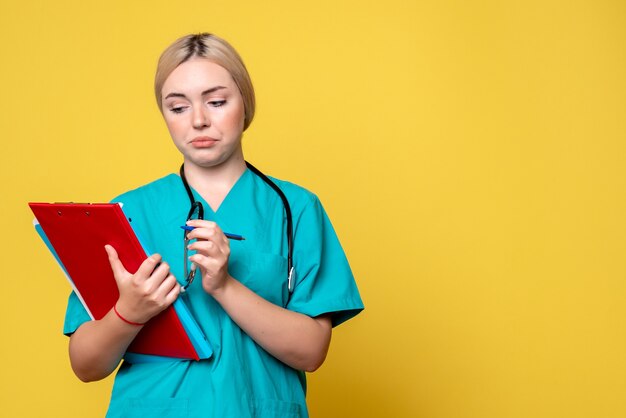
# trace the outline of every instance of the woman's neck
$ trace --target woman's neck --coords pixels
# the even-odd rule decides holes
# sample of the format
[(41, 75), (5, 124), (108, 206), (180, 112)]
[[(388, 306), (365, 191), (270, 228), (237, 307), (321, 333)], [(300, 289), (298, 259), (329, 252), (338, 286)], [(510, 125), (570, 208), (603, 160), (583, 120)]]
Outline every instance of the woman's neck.
[(187, 161), (185, 162), (184, 171), (188, 184), (200, 194), (215, 212), (217, 210), (232, 188), (247, 168), (243, 156), (240, 158), (231, 158), (228, 162), (211, 167), (202, 167)]

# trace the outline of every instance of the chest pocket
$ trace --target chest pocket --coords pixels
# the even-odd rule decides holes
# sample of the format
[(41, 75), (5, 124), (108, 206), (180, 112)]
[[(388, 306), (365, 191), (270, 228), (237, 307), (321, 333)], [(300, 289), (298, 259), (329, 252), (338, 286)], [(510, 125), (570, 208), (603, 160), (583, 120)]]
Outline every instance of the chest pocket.
[(231, 253), (229, 264), (229, 273), (247, 287), (263, 298), (277, 305), (285, 307), (288, 299), (287, 278), (287, 259), (279, 255), (268, 253), (245, 251), (247, 252)]

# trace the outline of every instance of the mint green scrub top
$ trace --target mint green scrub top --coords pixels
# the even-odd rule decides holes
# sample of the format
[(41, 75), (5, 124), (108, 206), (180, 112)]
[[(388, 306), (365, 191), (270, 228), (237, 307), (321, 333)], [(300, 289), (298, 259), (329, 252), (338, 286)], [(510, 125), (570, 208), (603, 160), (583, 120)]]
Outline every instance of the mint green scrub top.
[[(176, 360), (161, 362), (135, 363), (123, 362), (115, 378), (107, 417), (175, 418), (192, 417), (308, 417), (305, 399), (306, 383), (304, 373), (286, 365), (269, 354), (238, 327), (215, 300), (203, 290), (199, 279), (194, 281), (185, 294), (181, 295), (215, 351), (210, 359), (199, 361)], [(228, 268), (231, 275), (259, 295), (273, 303), (312, 317), (330, 313), (334, 327), (354, 316), (364, 308), (348, 262), (332, 226), (318, 198), (307, 190), (288, 182), (272, 179), (284, 192), (291, 206), (294, 232), (294, 264), (296, 271), (296, 286), (290, 298), (287, 286), (287, 258), (286, 219), (283, 205), (277, 193), (250, 170), (246, 170), (215, 213), (195, 190), (195, 199), (204, 205), (206, 219), (215, 221), (223, 231), (244, 235), (245, 241), (230, 241), (231, 251)], [(113, 201), (123, 203), (123, 210), (146, 248), (151, 252), (160, 253), (180, 282), (183, 277), (183, 232), (179, 227), (185, 223), (190, 203), (179, 175), (172, 174), (120, 196)], [(63, 333), (69, 335), (90, 318), (73, 292), (69, 299)]]

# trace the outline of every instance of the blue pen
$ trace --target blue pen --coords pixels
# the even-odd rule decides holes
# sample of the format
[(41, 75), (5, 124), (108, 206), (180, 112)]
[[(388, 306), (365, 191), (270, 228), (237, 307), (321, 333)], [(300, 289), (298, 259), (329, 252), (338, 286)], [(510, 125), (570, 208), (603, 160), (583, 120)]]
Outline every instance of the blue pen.
[[(246, 239), (243, 236), (235, 234), (227, 233), (225, 231), (224, 235), (229, 239), (237, 240), (241, 241)], [(191, 231), (195, 229), (195, 227), (186, 225), (179, 227), (187, 231)]]

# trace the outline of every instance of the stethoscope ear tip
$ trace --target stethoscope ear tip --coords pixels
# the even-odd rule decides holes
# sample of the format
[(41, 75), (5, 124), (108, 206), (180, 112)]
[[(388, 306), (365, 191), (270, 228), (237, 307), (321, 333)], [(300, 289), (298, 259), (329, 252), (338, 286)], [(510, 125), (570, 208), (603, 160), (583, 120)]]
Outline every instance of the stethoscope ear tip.
[(295, 268), (292, 266), (289, 271), (288, 280), (288, 290), (290, 294), (293, 292), (295, 286), (295, 282), (296, 278)]

